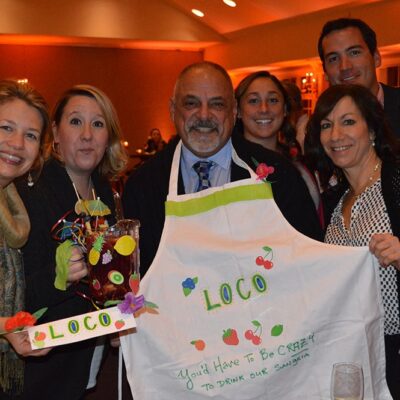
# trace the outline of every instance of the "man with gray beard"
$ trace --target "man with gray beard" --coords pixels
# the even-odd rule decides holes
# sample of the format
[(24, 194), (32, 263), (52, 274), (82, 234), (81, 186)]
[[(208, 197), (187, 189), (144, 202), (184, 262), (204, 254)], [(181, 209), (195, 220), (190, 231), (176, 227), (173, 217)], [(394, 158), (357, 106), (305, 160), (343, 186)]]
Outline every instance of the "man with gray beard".
[(125, 217), (138, 219), (141, 223), (140, 238), (141, 276), (147, 271), (156, 254), (162, 233), (165, 217), (164, 204), (168, 194), (172, 159), (178, 142), (182, 140), (182, 147), (178, 180), (178, 194), (192, 193), (211, 187), (220, 186), (232, 181), (249, 178), (249, 172), (232, 161), (232, 151), (234, 147), (238, 154), (251, 168), (255, 169), (254, 160), (274, 167), (275, 172), (267, 178), (271, 182), (275, 201), (288, 222), (300, 232), (310, 237), (321, 240), (322, 234), (313, 203), (304, 182), (293, 165), (277, 153), (269, 151), (256, 144), (242, 142), (242, 138), (231, 138), (237, 112), (232, 83), (228, 74), (220, 65), (209, 62), (201, 62), (190, 65), (183, 70), (178, 77), (170, 103), (170, 114), (176, 128), (177, 136), (167, 147), (133, 173), (128, 179), (124, 190), (123, 201)]

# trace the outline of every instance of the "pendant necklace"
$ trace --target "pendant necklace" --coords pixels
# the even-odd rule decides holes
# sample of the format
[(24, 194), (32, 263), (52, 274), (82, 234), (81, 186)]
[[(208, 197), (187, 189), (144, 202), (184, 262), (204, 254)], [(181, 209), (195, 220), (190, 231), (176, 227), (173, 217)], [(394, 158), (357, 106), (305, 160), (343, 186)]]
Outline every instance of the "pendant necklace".
[(366, 185), (363, 185), (361, 190), (356, 193), (355, 193), (353, 188), (350, 188), (349, 192), (350, 196), (350, 198), (354, 198), (356, 201), (360, 195), (373, 183), (374, 177), (377, 171), (380, 169), (381, 165), (381, 161), (380, 159), (374, 167), (371, 174), (368, 178), (365, 184)]
[(74, 210), (77, 215), (82, 214), (82, 213), (88, 215), (89, 213), (86, 206), (85, 202), (90, 200), (90, 194), (92, 194), (92, 199), (96, 199), (96, 194), (94, 188), (90, 191), (90, 189), (92, 186), (92, 180), (90, 176), (89, 180), (88, 185), (86, 192), (86, 197), (84, 198), (80, 195), (74, 182), (67, 168), (66, 169), (67, 175), (69, 176), (77, 198), (77, 202), (75, 204)]

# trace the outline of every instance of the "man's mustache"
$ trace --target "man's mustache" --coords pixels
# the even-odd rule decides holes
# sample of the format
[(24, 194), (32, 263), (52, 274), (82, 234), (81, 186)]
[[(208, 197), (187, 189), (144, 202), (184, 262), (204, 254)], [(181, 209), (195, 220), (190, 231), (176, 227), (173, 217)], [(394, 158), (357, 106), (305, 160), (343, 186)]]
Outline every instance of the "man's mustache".
[(198, 121), (194, 121), (189, 127), (189, 131), (194, 130), (205, 128), (206, 129), (211, 129), (216, 130), (218, 127), (217, 123), (211, 120), (196, 120)]

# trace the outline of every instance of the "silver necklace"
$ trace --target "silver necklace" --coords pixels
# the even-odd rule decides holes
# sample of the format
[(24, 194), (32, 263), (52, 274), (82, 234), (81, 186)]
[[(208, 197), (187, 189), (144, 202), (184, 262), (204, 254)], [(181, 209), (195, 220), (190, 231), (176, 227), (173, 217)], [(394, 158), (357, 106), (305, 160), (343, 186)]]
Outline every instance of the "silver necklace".
[(355, 193), (352, 187), (349, 192), (350, 193), (350, 197), (353, 198), (357, 199), (373, 182), (373, 181), (375, 174), (381, 166), (381, 161), (380, 159), (374, 167), (371, 174), (368, 178), (366, 182), (362, 187), (362, 189), (357, 192), (359, 193)]

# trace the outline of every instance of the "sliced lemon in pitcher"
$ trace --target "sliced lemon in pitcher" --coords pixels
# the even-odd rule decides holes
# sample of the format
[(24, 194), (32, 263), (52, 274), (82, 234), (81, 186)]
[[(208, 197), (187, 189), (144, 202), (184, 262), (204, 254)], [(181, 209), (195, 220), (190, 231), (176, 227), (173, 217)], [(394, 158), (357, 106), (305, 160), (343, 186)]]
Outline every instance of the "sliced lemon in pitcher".
[(136, 247), (136, 242), (132, 237), (128, 235), (124, 235), (116, 241), (114, 248), (120, 255), (127, 256), (131, 254), (132, 254)]

